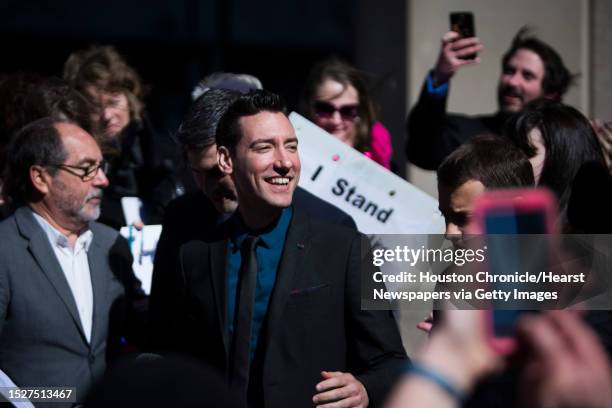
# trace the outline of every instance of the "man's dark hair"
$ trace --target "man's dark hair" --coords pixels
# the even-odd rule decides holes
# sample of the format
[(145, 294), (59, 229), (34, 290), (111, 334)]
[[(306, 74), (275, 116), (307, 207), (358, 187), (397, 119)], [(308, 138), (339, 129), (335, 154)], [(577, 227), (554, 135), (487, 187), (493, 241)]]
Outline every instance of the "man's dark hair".
[(38, 86), (33, 88), (27, 96), (25, 103), (25, 123), (29, 123), (44, 117), (51, 117), (63, 120), (70, 120), (92, 135), (97, 134), (92, 118), (92, 114), (95, 113), (95, 107), (90, 105), (86, 97), (72, 87), (65, 81), (59, 78), (51, 78), (43, 80)]
[(26, 110), (25, 106), (27, 97), (31, 90), (36, 88), (44, 78), (41, 75), (33, 73), (20, 73), (8, 75), (0, 81), (0, 166), (4, 165), (6, 150), (14, 136), (26, 123), (25, 114)]
[(529, 133), (536, 128), (541, 132), (542, 138), (546, 151), (540, 179), (538, 184), (549, 188), (557, 195), (561, 212), (565, 209), (571, 193), (571, 185), (578, 171), (583, 164), (594, 161), (601, 164), (605, 163), (597, 137), (588, 119), (573, 107), (546, 99), (539, 99), (528, 103), (522, 111), (513, 117), (506, 123), (505, 134), (513, 142), (530, 158), (536, 155), (536, 149), (529, 140)]
[(251, 116), (265, 111), (270, 112), (287, 114), (286, 109), (286, 105), (280, 96), (271, 92), (264, 90), (255, 90), (239, 97), (227, 110), (220, 121), (216, 135), (217, 146), (225, 146), (233, 154), (241, 136), (240, 118), (247, 116)]
[(2, 141), (10, 141), (10, 138), (26, 123), (24, 118), (25, 106), (27, 95), (43, 81), (43, 77), (40, 74), (19, 72), (7, 76), (0, 81), (0, 136)]
[(495, 188), (532, 187), (535, 183), (532, 167), (526, 155), (511, 143), (500, 136), (494, 135), (480, 135), (462, 145), (452, 153), (442, 162), (437, 171), (438, 183), (453, 189), (457, 188), (470, 180), (480, 181), (488, 189)]
[(44, 78), (36, 74), (16, 74), (9, 77), (0, 84), (0, 167), (3, 167), (4, 157), (12, 139), (26, 124), (45, 117), (52, 117), (61, 121), (68, 120), (74, 122), (93, 135), (98, 134), (92, 119), (93, 108), (85, 97), (62, 80), (58, 78)]
[[(8, 149), (7, 161), (3, 178), (4, 182), (2, 192), (5, 199), (13, 209), (30, 202), (37, 201), (39, 194), (32, 184), (29, 172), (32, 165), (47, 166), (61, 164), (66, 160), (67, 154), (58, 131), (55, 125), (62, 122), (71, 123), (53, 118), (42, 118), (27, 125), (17, 133)], [(57, 168), (49, 167), (48, 171), (52, 176), (57, 172)]]
[(531, 27), (522, 27), (515, 36), (508, 51), (504, 55), (502, 59), (502, 71), (506, 67), (513, 55), (520, 49), (526, 49), (531, 51), (538, 55), (542, 61), (544, 66), (545, 72), (542, 84), (542, 88), (544, 95), (555, 100), (560, 101), (563, 96), (573, 82), (574, 77), (564, 64), (560, 56), (552, 47), (531, 34)]
[(209, 89), (193, 102), (177, 131), (176, 138), (185, 150), (198, 150), (216, 143), (215, 137), (218, 125), (220, 120), (231, 104), (241, 96), (240, 92), (226, 89)]

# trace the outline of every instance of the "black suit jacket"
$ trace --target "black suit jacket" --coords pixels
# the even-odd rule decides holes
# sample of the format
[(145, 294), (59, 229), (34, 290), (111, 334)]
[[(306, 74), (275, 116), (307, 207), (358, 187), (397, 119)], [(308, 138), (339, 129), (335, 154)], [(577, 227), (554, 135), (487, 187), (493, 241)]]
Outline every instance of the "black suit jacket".
[[(163, 344), (167, 343), (166, 335), (173, 335), (163, 327), (174, 318), (164, 307), (168, 302), (167, 296), (174, 291), (168, 289), (177, 282), (174, 276), (180, 247), (187, 242), (194, 240), (209, 240), (214, 239), (218, 232), (219, 214), (206, 196), (198, 191), (186, 194), (172, 201), (166, 209), (162, 226), (162, 231), (156, 251), (149, 307), (151, 317), (150, 321), (151, 331), (156, 334), (150, 338), (151, 347), (155, 349), (164, 348)], [(294, 201), (296, 206), (318, 220), (346, 226), (352, 228), (356, 228), (354, 220), (347, 214), (336, 207), (298, 187), (294, 194)]]
[[(321, 370), (352, 372), (367, 388), (372, 407), (381, 404), (394, 380), (407, 360), (394, 319), (390, 311), (361, 311), (361, 292), (360, 267), (373, 268), (367, 239), (353, 229), (314, 221), (296, 207), (287, 236), (267, 314), (260, 335), (251, 374), (251, 386), (258, 398), (253, 406), (278, 407), (311, 407), (316, 384), (322, 380)], [(227, 297), (226, 260), (227, 238), (209, 241), (192, 241), (181, 247), (176, 283), (163, 288), (176, 292), (163, 298), (168, 301), (163, 307), (175, 317), (166, 326), (173, 336), (166, 336), (165, 349), (193, 355), (222, 374), (227, 375), (229, 344), (226, 309)]]
[[(104, 372), (106, 361), (116, 357), (121, 336), (133, 336), (137, 334), (138, 324), (143, 319), (132, 307), (136, 297), (142, 294), (140, 283), (132, 273), (132, 257), (126, 240), (111, 228), (95, 222), (90, 222), (89, 227), (93, 233), (93, 240), (87, 254), (90, 269), (93, 297), (93, 323), (90, 342), (86, 340), (73, 295), (61, 267), (45, 233), (28, 208), (20, 207), (12, 216), (0, 223), (0, 320), (0, 368), (19, 386), (50, 387), (71, 386), (76, 388), (77, 401), (82, 401), (87, 390)], [(59, 407), (72, 404), (58, 404)]]
[(491, 115), (468, 116), (464, 115), (446, 113), (447, 97), (430, 95), (424, 83), (417, 103), (410, 112), (407, 123), (408, 138), (406, 144), (406, 152), (408, 160), (419, 167), (428, 170), (436, 170), (444, 159), (458, 147), (477, 135), (485, 133), (502, 134), (503, 129), (507, 116), (499, 112)]

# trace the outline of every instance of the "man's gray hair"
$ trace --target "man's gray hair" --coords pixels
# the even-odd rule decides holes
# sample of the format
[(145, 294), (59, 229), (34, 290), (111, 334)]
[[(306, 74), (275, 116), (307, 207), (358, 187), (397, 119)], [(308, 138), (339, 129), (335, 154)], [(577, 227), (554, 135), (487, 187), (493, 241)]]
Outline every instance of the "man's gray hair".
[(199, 81), (192, 91), (192, 100), (194, 101), (210, 89), (224, 89), (237, 91), (244, 94), (252, 90), (258, 90), (263, 89), (261, 81), (254, 76), (247, 74), (237, 74), (219, 71), (211, 74)]

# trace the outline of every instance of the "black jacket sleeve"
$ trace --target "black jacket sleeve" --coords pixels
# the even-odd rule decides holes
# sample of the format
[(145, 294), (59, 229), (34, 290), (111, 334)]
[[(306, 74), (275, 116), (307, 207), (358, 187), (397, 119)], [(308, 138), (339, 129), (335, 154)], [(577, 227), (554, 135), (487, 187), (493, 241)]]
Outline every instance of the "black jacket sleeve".
[(408, 117), (407, 126), (408, 137), (406, 145), (406, 152), (408, 160), (414, 164), (426, 170), (435, 170), (447, 154), (454, 149), (452, 141), (456, 136), (446, 122), (446, 115), (447, 95), (432, 95), (428, 92), (426, 82), (424, 82), (417, 104), (413, 107)]
[(456, 114), (447, 113), (447, 100), (448, 92), (444, 95), (433, 95), (428, 93), (426, 81), (422, 88), (417, 104), (412, 108), (407, 121), (407, 133), (406, 152), (408, 160), (417, 166), (427, 170), (436, 170), (444, 159), (458, 147), (475, 135), (485, 133), (500, 133), (502, 120), (498, 115), (487, 115), (472, 117)]
[(366, 388), (370, 402), (370, 407), (381, 407), (389, 392), (403, 370), (410, 361), (404, 350), (398, 328), (391, 310), (362, 310), (362, 277), (371, 277), (374, 271), (369, 243), (365, 236), (358, 234), (353, 241), (348, 269), (347, 290), (347, 306), (350, 311), (351, 318), (347, 325), (349, 333), (347, 337), (353, 340), (349, 347), (349, 361), (357, 365), (349, 369)]

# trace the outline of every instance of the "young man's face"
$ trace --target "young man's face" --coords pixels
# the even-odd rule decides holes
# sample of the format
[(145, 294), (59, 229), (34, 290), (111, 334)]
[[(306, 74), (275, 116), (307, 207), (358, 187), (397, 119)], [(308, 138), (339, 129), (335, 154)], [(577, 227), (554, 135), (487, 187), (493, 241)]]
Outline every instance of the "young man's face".
[(458, 243), (466, 233), (469, 224), (471, 220), (473, 208), (476, 199), (486, 191), (484, 186), (479, 180), (469, 180), (458, 187), (453, 189), (443, 184), (438, 184), (439, 200), (439, 209), (444, 217), (446, 226), (445, 237), (454, 243)]
[(230, 172), (236, 186), (241, 211), (248, 211), (253, 215), (275, 213), (291, 205), (293, 193), (299, 180), (301, 166), (298, 151), (298, 142), (292, 125), (283, 113), (263, 111), (257, 114), (240, 118), (241, 137), (233, 153), (229, 154), (220, 154), (220, 161), (226, 172)]
[(512, 55), (503, 69), (498, 86), (498, 101), (500, 109), (505, 112), (512, 113), (522, 110), (525, 104), (535, 99), (546, 96), (542, 86), (545, 74), (545, 69), (544, 64), (540, 57), (534, 52), (528, 49), (520, 48)]

